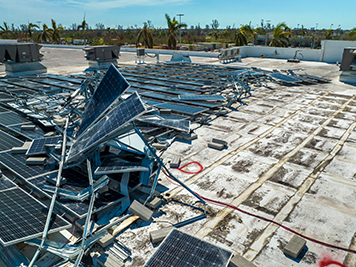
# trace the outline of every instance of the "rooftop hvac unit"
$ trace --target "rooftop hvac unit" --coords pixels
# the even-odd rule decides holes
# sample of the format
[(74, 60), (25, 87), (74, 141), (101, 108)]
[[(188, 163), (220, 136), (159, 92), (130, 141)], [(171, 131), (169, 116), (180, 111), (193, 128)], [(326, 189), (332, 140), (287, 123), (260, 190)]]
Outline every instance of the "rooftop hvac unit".
[(356, 70), (356, 47), (347, 47), (349, 48), (344, 48), (343, 56), (340, 68), (340, 70)]
[(19, 63), (34, 62), (41, 61), (43, 55), (39, 53), (39, 49), (40, 50), (42, 46), (38, 44), (34, 44), (25, 43), (21, 44), (0, 44), (0, 62), (4, 62), (11, 61), (14, 63)]
[(145, 49), (143, 48), (138, 48), (140, 49), (136, 49), (137, 55), (137, 57), (141, 57), (145, 56)]
[(99, 46), (87, 47), (83, 49), (86, 53), (85, 58), (90, 61), (104, 61), (115, 60), (119, 58), (120, 47), (116, 45), (111, 45), (113, 46)]

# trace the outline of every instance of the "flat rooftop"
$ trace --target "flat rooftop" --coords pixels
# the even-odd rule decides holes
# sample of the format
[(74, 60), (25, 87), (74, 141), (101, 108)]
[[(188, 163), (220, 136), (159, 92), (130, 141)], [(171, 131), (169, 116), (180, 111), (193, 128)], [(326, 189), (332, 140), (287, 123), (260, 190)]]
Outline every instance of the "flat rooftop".
[[(320, 62), (289, 63), (278, 59), (243, 58), (241, 63), (230, 63), (224, 65), (254, 67), (272, 70), (304, 69), (306, 73), (332, 79), (330, 83), (288, 86), (276, 84), (272, 87), (253, 87), (252, 96), (244, 100), (245, 104), (236, 103), (226, 115), (217, 117), (207, 124), (192, 123), (192, 128), (199, 138), (189, 141), (174, 141), (161, 157), (167, 164), (175, 155), (182, 158), (181, 166), (192, 161), (199, 162), (205, 169), (197, 174), (186, 174), (174, 169), (170, 171), (194, 191), (205, 197), (233, 205), (244, 211), (276, 222), (305, 236), (331, 245), (349, 249), (356, 249), (356, 209), (354, 204), (356, 196), (356, 87), (339, 82), (339, 66)], [(307, 251), (299, 262), (286, 256), (282, 251), (294, 234), (290, 231), (270, 222), (230, 208), (208, 204), (207, 213), (209, 217), (179, 228), (184, 231), (243, 256), (257, 266), (270, 267), (302, 266), (340, 266), (319, 264), (333, 261), (349, 267), (355, 266), (356, 254), (307, 240)], [(183, 221), (201, 214), (202, 205), (189, 192), (171, 183), (161, 172), (158, 187), (168, 201), (153, 213), (153, 220), (146, 222), (138, 220), (115, 237), (133, 252), (125, 266), (143, 266), (159, 246), (151, 244), (149, 232)], [(88, 66), (83, 50), (42, 47), (41, 52), (45, 56), (42, 62), (48, 69), (48, 73), (59, 74), (70, 74), (83, 72)], [(135, 53), (122, 52), (118, 64), (123, 66), (135, 65)], [(213, 137), (227, 141), (227, 147), (220, 151), (207, 146)], [(221, 64), (216, 57), (191, 57), (192, 63)], [(172, 56), (160, 54), (160, 61), (168, 61)], [(193, 172), (197, 170), (197, 166), (192, 164), (185, 169)], [(146, 63), (155, 63), (156, 59), (146, 58)], [(0, 72), (4, 72), (4, 66), (0, 64)]]

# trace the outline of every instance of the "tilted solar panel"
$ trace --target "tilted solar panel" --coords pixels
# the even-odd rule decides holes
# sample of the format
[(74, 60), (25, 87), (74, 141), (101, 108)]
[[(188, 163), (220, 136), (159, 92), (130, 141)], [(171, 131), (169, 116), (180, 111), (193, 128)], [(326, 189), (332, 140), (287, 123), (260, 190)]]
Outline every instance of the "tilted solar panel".
[[(47, 215), (47, 207), (43, 204), (21, 189), (17, 187), (6, 190), (0, 191), (0, 242), (3, 246), (7, 246), (19, 243), (41, 235), (45, 226)], [(57, 232), (70, 227), (71, 225), (61, 217), (54, 214), (51, 221), (49, 233)]]
[(95, 170), (94, 175), (99, 175), (113, 173), (133, 172), (142, 171), (149, 171), (149, 169), (139, 164), (120, 159), (121, 158), (108, 158), (103, 161), (103, 163)]
[(155, 125), (170, 128), (188, 133), (190, 132), (190, 121), (184, 120), (165, 119), (160, 120), (158, 119), (139, 119), (139, 121), (144, 122)]
[(112, 104), (129, 88), (129, 83), (125, 79), (120, 73), (114, 65), (111, 65), (104, 76), (94, 93), (83, 115), (79, 129), (77, 133), (77, 138), (89, 127), (95, 123), (105, 111), (107, 111)]
[(267, 74), (267, 76), (269, 76), (280, 81), (287, 83), (299, 83), (302, 81), (291, 76), (285, 75), (281, 73), (277, 72), (275, 72), (273, 73)]
[(146, 112), (145, 106), (137, 93), (135, 92), (130, 96), (123, 101), (116, 107), (89, 129), (78, 139), (74, 143), (71, 148), (68, 156), (66, 161), (71, 161), (76, 157), (84, 153), (93, 147), (103, 142), (108, 137), (113, 135), (130, 122), (132, 121), (145, 112)]
[(155, 105), (155, 106), (162, 109), (169, 109), (173, 111), (185, 114), (192, 115), (197, 115), (209, 109), (205, 108), (191, 106), (179, 104), (167, 103), (161, 103), (163, 104)]
[(60, 142), (63, 138), (60, 136), (56, 136), (54, 137), (42, 138), (33, 140), (26, 154), (28, 156), (38, 155), (42, 154), (46, 154), (45, 147), (45, 145), (53, 145), (60, 144)]
[(189, 266), (200, 267), (206, 267), (210, 266), (219, 267), (227, 267), (232, 256), (231, 252), (192, 236), (175, 229), (173, 229), (146, 264), (143, 267), (185, 267)]

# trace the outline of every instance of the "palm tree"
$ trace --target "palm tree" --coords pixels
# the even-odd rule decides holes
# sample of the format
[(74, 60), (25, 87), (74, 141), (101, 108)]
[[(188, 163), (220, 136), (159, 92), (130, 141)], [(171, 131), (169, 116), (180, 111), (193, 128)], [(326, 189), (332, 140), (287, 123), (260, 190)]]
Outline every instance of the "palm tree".
[(78, 32), (81, 28), (82, 29), (84, 37), (84, 46), (86, 43), (86, 34), (85, 29), (87, 24), (85, 20), (85, 13), (84, 16), (81, 26), (80, 24), (77, 28)]
[(39, 26), (35, 24), (29, 23), (27, 29), (27, 33), (30, 39), (31, 37), (32, 39), (32, 28), (38, 28), (39, 30)]
[(215, 30), (212, 34), (213, 37), (215, 41), (218, 39), (219, 35), (219, 31), (217, 30)]
[(273, 37), (269, 45), (269, 46), (278, 47), (288, 47), (288, 45), (290, 42), (289, 36), (293, 33), (290, 32), (290, 28), (283, 22), (278, 24), (277, 24), (273, 31)]
[(175, 35), (178, 29), (183, 27), (187, 27), (188, 26), (184, 23), (182, 23), (180, 24), (177, 20), (176, 21), (174, 16), (172, 21), (170, 17), (168, 14), (165, 14), (168, 26), (168, 47), (169, 49), (173, 48), (175, 51), (176, 47), (176, 40)]
[(9, 33), (11, 32), (6, 22), (3, 22), (4, 26), (0, 26), (0, 34), (1, 36), (5, 36), (5, 39), (8, 39), (9, 37)]
[(138, 47), (138, 43), (139, 43), (141, 38), (143, 38), (143, 42), (146, 49), (146, 47), (151, 48), (153, 48), (153, 39), (151, 29), (145, 25), (144, 25), (143, 29), (140, 31), (137, 37), (136, 43), (136, 47)]
[(243, 46), (247, 45), (247, 39), (245, 34), (241, 29), (241, 28), (236, 32), (235, 33), (235, 45), (238, 46)]
[(248, 35), (249, 35), (254, 45), (254, 38), (256, 33), (254, 29), (249, 25), (243, 25), (240, 29), (242, 32), (246, 37), (246, 39)]
[(45, 43), (49, 40), (51, 39), (51, 32), (47, 25), (45, 24), (43, 24), (43, 28), (41, 32), (38, 34), (37, 39), (38, 42), (45, 42)]
[(326, 34), (325, 39), (328, 40), (332, 39), (333, 35), (333, 30), (332, 29), (328, 29), (326, 32)]
[(356, 27), (352, 29), (348, 34), (349, 37), (354, 38), (356, 37)]
[(61, 27), (57, 27), (56, 24), (56, 23), (52, 18), (51, 22), (52, 20), (52, 29), (49, 29), (49, 33), (50, 31), (52, 41), (58, 44), (60, 43), (60, 34), (59, 30), (63, 30), (64, 32), (64, 28), (60, 26)]
[[(227, 30), (225, 30), (219, 34), (223, 37), (224, 41), (224, 45), (225, 43), (225, 39), (228, 37), (229, 33)], [(228, 46), (228, 44), (226, 44), (226, 49)]]
[(302, 37), (302, 41), (299, 45), (300, 48), (302, 44), (303, 47), (304, 42), (304, 38), (307, 33), (306, 27), (305, 29), (303, 25), (301, 25), (301, 31)]
[(238, 46), (243, 46), (247, 45), (247, 36), (250, 35), (254, 44), (254, 38), (255, 32), (251, 27), (250, 25), (243, 25), (243, 26), (239, 28), (239, 29), (235, 34), (235, 44)]

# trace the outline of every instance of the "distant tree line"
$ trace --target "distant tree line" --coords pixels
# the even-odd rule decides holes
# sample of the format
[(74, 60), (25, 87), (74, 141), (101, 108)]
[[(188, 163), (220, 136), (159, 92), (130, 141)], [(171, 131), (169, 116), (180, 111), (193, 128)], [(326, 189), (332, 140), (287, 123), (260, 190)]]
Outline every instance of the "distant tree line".
[(114, 28), (106, 27), (101, 23), (96, 23), (94, 28), (88, 25), (84, 16), (83, 21), (79, 24), (74, 23), (69, 27), (65, 28), (59, 23), (58, 25), (52, 18), (50, 27), (46, 24), (38, 25), (33, 23), (23, 24), (17, 26), (4, 22), (0, 29), (0, 38), (5, 39), (16, 39), (27, 42), (52, 43), (74, 43), (74, 40), (82, 40), (82, 43), (90, 45), (115, 44), (121, 45), (132, 44), (149, 48), (156, 46), (160, 46), (164, 48), (173, 49), (177, 49), (177, 39), (179, 30), (181, 30), (182, 44), (195, 44), (203, 42), (219, 42), (226, 46), (233, 43), (238, 46), (242, 46), (250, 44), (255, 45), (267, 45), (277, 47), (307, 47), (316, 48), (320, 47), (321, 40), (356, 40), (356, 27), (348, 31), (342, 30), (340, 27), (336, 29), (306, 29), (303, 25), (299, 28), (290, 29), (283, 21), (274, 26), (261, 20), (261, 24), (254, 28), (250, 23), (239, 27), (231, 26), (221, 29), (218, 20), (213, 19), (211, 24), (206, 24), (203, 29), (200, 24), (188, 26), (165, 14), (167, 24), (167, 28), (154, 27), (151, 21), (144, 22), (142, 28), (136, 25), (128, 27), (125, 30), (120, 24)]

